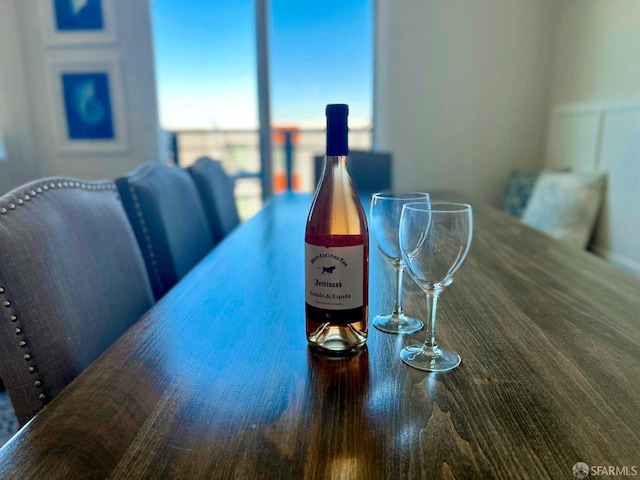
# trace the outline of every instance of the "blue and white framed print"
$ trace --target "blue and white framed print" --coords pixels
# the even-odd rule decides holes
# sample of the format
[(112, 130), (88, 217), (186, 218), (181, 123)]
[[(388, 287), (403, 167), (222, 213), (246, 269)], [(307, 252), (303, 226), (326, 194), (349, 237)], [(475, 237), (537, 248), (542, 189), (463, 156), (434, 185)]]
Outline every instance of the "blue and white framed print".
[(128, 145), (125, 102), (118, 57), (115, 52), (107, 51), (99, 52), (90, 51), (81, 53), (79, 57), (72, 61), (50, 61), (49, 93), (56, 149), (63, 153), (114, 153), (127, 151)]
[(54, 0), (55, 25), (58, 32), (70, 31), (90, 31), (95, 30), (99, 31), (104, 29), (104, 20), (101, 0)]
[(106, 140), (114, 139), (114, 133), (110, 92), (109, 85), (109, 75), (104, 72), (94, 72), (90, 73), (62, 73), (61, 77), (68, 135), (70, 140), (95, 140), (99, 139)]
[(115, 8), (116, 0), (38, 0), (41, 6), (42, 27), (45, 43), (52, 46), (62, 46), (112, 43), (116, 41)]

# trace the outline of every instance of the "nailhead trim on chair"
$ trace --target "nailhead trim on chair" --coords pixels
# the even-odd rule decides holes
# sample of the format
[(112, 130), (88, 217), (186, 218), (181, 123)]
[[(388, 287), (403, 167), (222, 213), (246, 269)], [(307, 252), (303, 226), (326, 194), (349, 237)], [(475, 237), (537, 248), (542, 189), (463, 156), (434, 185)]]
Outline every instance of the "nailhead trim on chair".
[(128, 179), (128, 183), (135, 183), (143, 180), (149, 175), (156, 170), (162, 168), (172, 168), (160, 163), (147, 164), (145, 168), (135, 176)]
[(56, 179), (54, 182), (49, 179), (37, 184), (29, 186), (29, 190), (22, 194), (17, 194), (14, 199), (5, 205), (0, 206), (0, 214), (7, 214), (10, 210), (14, 210), (18, 207), (15, 205), (21, 206), (33, 199), (38, 195), (51, 189), (62, 188), (73, 188), (94, 191), (116, 190), (116, 185), (112, 182), (89, 183), (70, 179)]
[(145, 241), (153, 272), (155, 282), (160, 291), (164, 291), (164, 286), (157, 263), (156, 257), (151, 238), (148, 233), (148, 229), (146, 225), (146, 221), (133, 184), (142, 181), (155, 171), (161, 168), (172, 168), (160, 163), (155, 164), (149, 164), (140, 172), (135, 176), (128, 179), (129, 188), (136, 211), (136, 215), (138, 219)]
[[(32, 355), (27, 351), (23, 354), (23, 358), (28, 365), (27, 369), (30, 374), (34, 374), (37, 370), (34, 364)], [(34, 382), (34, 386), (37, 390), (39, 398), (43, 404), (47, 404), (47, 397), (42, 391), (42, 383), (38, 378)], [(12, 301), (5, 299), (3, 301), (3, 305), (6, 309), (10, 309), (12, 306)], [(16, 323), (18, 319), (17, 315), (15, 313), (11, 313), (9, 318), (11, 322)], [(19, 341), (19, 346), (23, 349), (27, 347), (27, 342), (21, 338)], [(15, 330), (16, 335), (21, 336), (22, 334), (22, 328), (16, 325)], [(5, 295), (5, 288), (0, 286), (0, 294)]]
[[(155, 281), (160, 291), (164, 291), (164, 286), (157, 263), (151, 238), (148, 234), (148, 230), (144, 216), (134, 185), (132, 183), (133, 179), (130, 179), (129, 188), (136, 211), (136, 215), (138, 219), (141, 229), (145, 236), (145, 242), (148, 254), (149, 255), (153, 271)], [(151, 171), (155, 170), (155, 168), (150, 168), (145, 170), (145, 175), (138, 175), (135, 177), (138, 181), (146, 177)]]
[[(21, 206), (47, 191), (57, 189), (71, 188), (92, 191), (118, 191), (114, 182), (95, 182), (91, 183), (69, 179), (46, 179), (38, 183), (29, 185), (29, 189), (22, 193), (17, 194), (5, 205), (0, 205), (0, 214), (5, 215), (11, 210), (15, 210), (17, 206)], [(10, 321), (15, 324), (14, 330), (19, 339), (19, 345), (22, 349), (27, 347), (27, 342), (22, 338), (23, 332), (18, 320), (18, 316), (13, 311), (13, 306), (11, 301), (5, 298), (2, 303), (6, 310), (11, 308), (12, 312), (9, 316)], [(48, 400), (46, 394), (42, 392), (43, 385), (40, 379), (36, 378), (33, 383), (34, 388), (36, 388), (38, 393), (38, 397), (43, 404), (46, 404)], [(28, 365), (27, 369), (30, 374), (35, 374), (37, 370), (30, 352), (25, 351), (23, 358)], [(5, 295), (5, 288), (0, 286), (0, 295)]]

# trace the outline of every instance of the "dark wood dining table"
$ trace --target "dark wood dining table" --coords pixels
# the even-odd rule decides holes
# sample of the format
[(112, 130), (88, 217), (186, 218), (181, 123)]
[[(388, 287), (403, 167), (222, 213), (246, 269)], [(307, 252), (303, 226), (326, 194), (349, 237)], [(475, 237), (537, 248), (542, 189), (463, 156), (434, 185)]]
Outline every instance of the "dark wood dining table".
[[(0, 450), (1, 478), (174, 478), (243, 479), (266, 478), (326, 479), (473, 478), (573, 478), (572, 468), (579, 462), (595, 467), (633, 468), (640, 465), (640, 279), (590, 254), (563, 244), (490, 207), (474, 202), (474, 234), (470, 255), (439, 303), (438, 340), (462, 355), (462, 365), (448, 373), (429, 373), (408, 367), (398, 357), (403, 346), (424, 341), (424, 331), (398, 337), (370, 328), (366, 349), (359, 354), (338, 359), (316, 354), (307, 347), (305, 332), (303, 252), (305, 222), (311, 195), (286, 193), (274, 197), (255, 217), (242, 224)], [(393, 271), (372, 243), (370, 263), (370, 319), (393, 306)], [(404, 303), (406, 313), (426, 317), (424, 294), (406, 277)], [(459, 200), (454, 193), (442, 197)]]

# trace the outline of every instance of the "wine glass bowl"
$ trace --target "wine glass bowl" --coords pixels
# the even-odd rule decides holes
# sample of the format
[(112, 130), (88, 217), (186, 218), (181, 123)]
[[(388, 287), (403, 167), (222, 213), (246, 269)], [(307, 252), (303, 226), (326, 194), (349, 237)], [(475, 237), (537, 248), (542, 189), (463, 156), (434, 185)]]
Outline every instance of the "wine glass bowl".
[(401, 359), (410, 366), (427, 371), (446, 371), (457, 367), (461, 360), (457, 353), (438, 347), (435, 334), (437, 301), (443, 290), (452, 283), (453, 277), (462, 265), (467, 255), (471, 244), (473, 226), (471, 206), (464, 204), (437, 202), (423, 202), (421, 203), (410, 203), (403, 206), (399, 229), (399, 241), (402, 258), (411, 277), (425, 293), (428, 313), (426, 339), (424, 345), (409, 345), (401, 351)]
[(398, 236), (400, 219), (403, 205), (413, 202), (425, 202), (429, 200), (429, 194), (420, 192), (411, 192), (407, 193), (375, 193), (372, 198), (370, 210), (370, 230), (383, 256), (393, 265), (396, 275), (396, 294), (392, 313), (377, 315), (372, 322), (377, 329), (388, 333), (401, 334), (412, 333), (421, 329), (423, 325), (422, 320), (405, 315), (402, 309), (402, 280), (405, 267), (401, 254)]

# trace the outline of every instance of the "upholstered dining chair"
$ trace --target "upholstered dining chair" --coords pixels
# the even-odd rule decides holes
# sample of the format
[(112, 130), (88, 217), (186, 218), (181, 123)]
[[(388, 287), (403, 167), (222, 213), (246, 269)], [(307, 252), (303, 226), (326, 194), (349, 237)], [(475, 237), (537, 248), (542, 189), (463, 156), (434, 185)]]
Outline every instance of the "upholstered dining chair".
[(116, 180), (122, 203), (132, 226), (143, 255), (155, 297), (159, 299), (183, 277), (213, 248), (214, 244), (203, 206), (193, 179), (187, 171), (177, 166), (170, 166), (157, 162), (148, 162)]
[(142, 257), (131, 227), (121, 205), (114, 182), (86, 182), (68, 179), (53, 178), (29, 183), (0, 197), (0, 332), (0, 372), (20, 423), (24, 424), (109, 346), (153, 304), (153, 298)]
[(199, 192), (211, 229), (214, 244), (218, 243), (232, 230), (240, 223), (239, 217), (234, 195), (234, 183), (232, 178), (228, 176), (220, 162), (207, 157), (201, 157), (188, 169), (194, 180)]
[[(392, 187), (392, 154), (388, 153), (368, 151), (350, 150), (347, 163), (349, 174), (359, 194), (368, 194), (381, 191), (390, 190)], [(315, 178), (316, 186), (322, 175), (324, 163), (324, 156), (314, 156)]]

